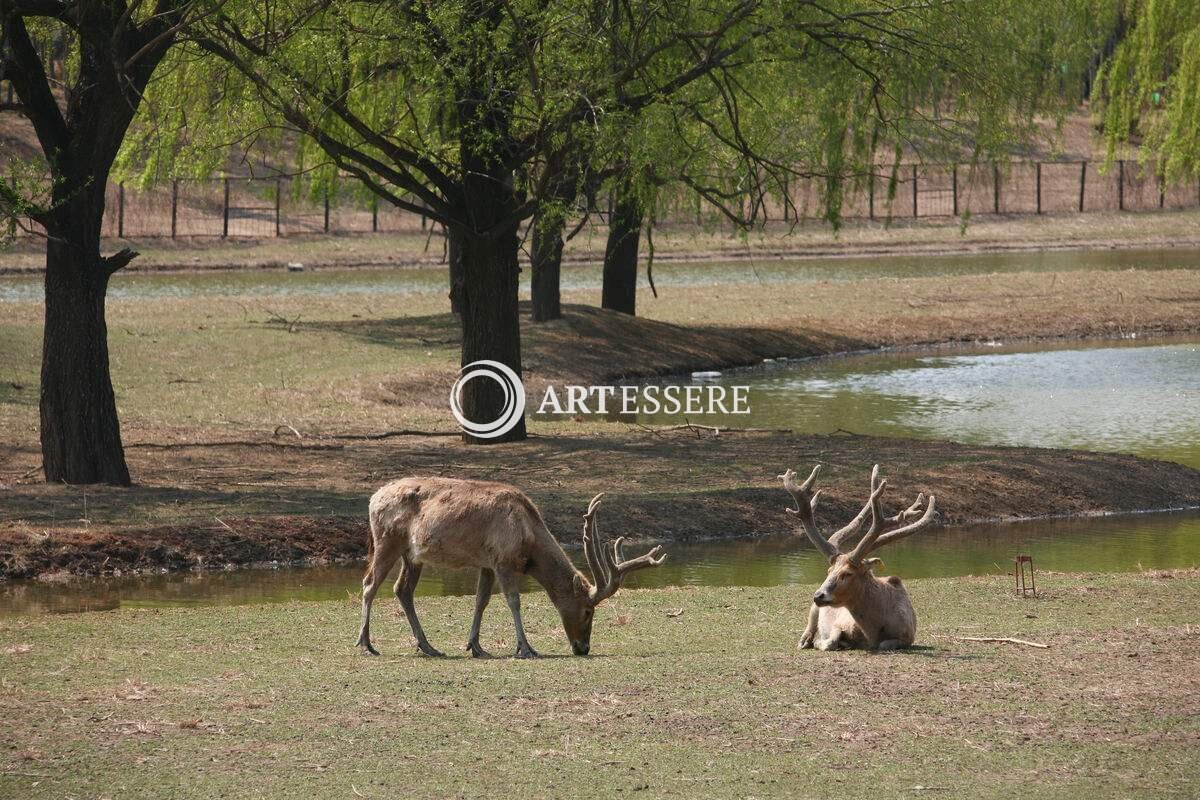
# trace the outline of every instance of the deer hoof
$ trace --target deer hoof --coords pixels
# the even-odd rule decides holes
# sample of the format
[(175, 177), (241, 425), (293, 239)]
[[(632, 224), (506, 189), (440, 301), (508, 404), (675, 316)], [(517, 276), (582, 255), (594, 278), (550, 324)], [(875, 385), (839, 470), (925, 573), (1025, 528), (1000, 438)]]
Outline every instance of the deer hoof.
[(360, 653), (365, 656), (380, 656), (379, 652), (368, 642), (359, 644)]
[(444, 657), (445, 654), (426, 643), (418, 644), (418, 650), (424, 655), (431, 657)]
[(796, 649), (812, 649), (814, 645), (813, 641), (814, 637), (810, 635), (805, 635), (800, 638)]
[(473, 658), (493, 658), (492, 654), (485, 650), (477, 643), (469, 643), (466, 648), (470, 653)]
[(514, 658), (523, 659), (537, 659), (541, 656), (531, 647), (526, 647), (524, 648), (518, 648)]

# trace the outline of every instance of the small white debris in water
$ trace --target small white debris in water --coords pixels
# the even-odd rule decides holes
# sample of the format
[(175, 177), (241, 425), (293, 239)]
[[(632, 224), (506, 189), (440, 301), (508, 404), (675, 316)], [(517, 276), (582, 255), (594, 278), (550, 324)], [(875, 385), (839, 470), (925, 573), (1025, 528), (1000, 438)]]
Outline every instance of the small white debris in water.
[(776, 359), (770, 358), (764, 358), (762, 362), (763, 364), (773, 363), (777, 360)]
[(691, 378), (695, 380), (711, 379), (720, 378), (722, 373), (719, 371), (698, 371), (691, 373)]
[(305, 270), (304, 264), (300, 262), (289, 262), (287, 265), (287, 270), (290, 272), (301, 272)]

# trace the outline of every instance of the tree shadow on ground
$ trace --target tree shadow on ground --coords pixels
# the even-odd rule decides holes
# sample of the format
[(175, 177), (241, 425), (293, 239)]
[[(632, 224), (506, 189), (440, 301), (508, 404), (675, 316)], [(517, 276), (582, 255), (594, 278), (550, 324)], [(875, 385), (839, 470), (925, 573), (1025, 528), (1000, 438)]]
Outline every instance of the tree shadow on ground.
[[(765, 358), (810, 356), (866, 347), (863, 341), (819, 332), (756, 327), (686, 326), (642, 318), (579, 304), (564, 305), (562, 319), (545, 323), (532, 323), (529, 302), (522, 302), (522, 358), (529, 389), (546, 382), (602, 383), (622, 379), (757, 364)], [(306, 324), (309, 329), (339, 332), (372, 344), (388, 346), (403, 351), (428, 351), (431, 347), (457, 350), (462, 339), (458, 320), (452, 313), (380, 320), (351, 320)]]

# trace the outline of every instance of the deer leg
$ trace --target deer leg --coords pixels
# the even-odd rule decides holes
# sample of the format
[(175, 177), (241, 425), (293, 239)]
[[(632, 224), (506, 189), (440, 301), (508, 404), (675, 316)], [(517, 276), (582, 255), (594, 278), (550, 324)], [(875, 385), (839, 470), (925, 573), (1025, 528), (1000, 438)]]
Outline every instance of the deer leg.
[(413, 635), (416, 639), (418, 649), (425, 655), (438, 657), (444, 655), (429, 644), (416, 613), (413, 598), (413, 594), (421, 573), (422, 565), (412, 562), (406, 556), (401, 563), (401, 570), (395, 585), (395, 594), (400, 602), (411, 627)]
[(501, 590), (513, 616), (517, 640), (516, 658), (538, 658), (539, 654), (531, 647), (526, 637), (521, 615), (519, 587), (519, 575), (512, 571), (505, 569), (495, 571), (500, 584)]
[(495, 577), (495, 573), (490, 569), (481, 567), (478, 578), (474, 616), (467, 648), (473, 657), (480, 658), (492, 657), (479, 645), (480, 628), (484, 612), (491, 598)]
[(357, 645), (365, 655), (380, 655), (372, 645), (370, 639), (370, 614), (372, 604), (378, 590), (383, 584), (399, 556), (396, 546), (386, 539), (375, 547), (362, 582), (362, 608), (360, 622), (360, 631)]
[(799, 641), (798, 646), (799, 649), (809, 649), (814, 647), (814, 640), (818, 631), (818, 626), (820, 611), (819, 607), (814, 603), (810, 605), (807, 625)]

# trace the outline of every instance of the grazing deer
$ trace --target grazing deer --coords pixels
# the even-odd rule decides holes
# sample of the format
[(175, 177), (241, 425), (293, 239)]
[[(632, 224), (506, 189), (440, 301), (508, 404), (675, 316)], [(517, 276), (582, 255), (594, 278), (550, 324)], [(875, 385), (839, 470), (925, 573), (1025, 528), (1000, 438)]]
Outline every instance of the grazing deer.
[(363, 580), (361, 623), (358, 645), (365, 654), (379, 655), (370, 642), (369, 621), (373, 598), (397, 561), (402, 565), (394, 588), (421, 652), (432, 657), (444, 655), (429, 645), (414, 608), (413, 593), (425, 563), (456, 567), (473, 567), (479, 570), (474, 616), (467, 647), (473, 657), (488, 657), (479, 642), (481, 621), (496, 579), (511, 611), (516, 631), (518, 659), (539, 656), (528, 643), (521, 618), (519, 586), (521, 575), (529, 575), (542, 585), (560, 614), (564, 629), (575, 655), (588, 655), (595, 607), (618, 591), (627, 573), (663, 563), (666, 557), (659, 545), (637, 558), (625, 560), (621, 537), (606, 547), (600, 544), (595, 521), (603, 494), (594, 496), (584, 517), (583, 547), (594, 583), (583, 577), (550, 532), (534, 503), (520, 489), (501, 483), (432, 477), (413, 477), (391, 482), (374, 493), (369, 508), (371, 534), (370, 561)]
[[(817, 528), (814, 513), (820, 491), (811, 491), (820, 470), (819, 464), (802, 484), (795, 483), (796, 473), (789, 469), (780, 478), (798, 506), (786, 510), (799, 518), (800, 525), (813, 545), (828, 558), (830, 564), (825, 581), (814, 595), (807, 626), (799, 643), (799, 647), (825, 650), (858, 647), (869, 649), (892, 650), (910, 646), (915, 639), (916, 616), (906, 591), (899, 577), (877, 578), (872, 571), (881, 560), (866, 556), (885, 545), (912, 534), (929, 524), (935, 516), (935, 498), (930, 494), (927, 505), (921, 493), (912, 505), (891, 517), (884, 517), (881, 498), (887, 482), (880, 479), (878, 464), (872, 470), (870, 496), (859, 514), (849, 523), (826, 539)], [(869, 513), (871, 520), (867, 531), (854, 549), (847, 553), (842, 552), (841, 543), (858, 530)], [(882, 530), (884, 523), (899, 523), (899, 527), (886, 531)]]

